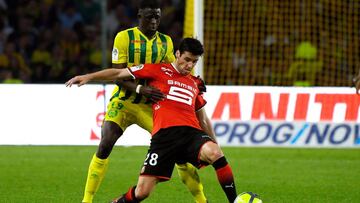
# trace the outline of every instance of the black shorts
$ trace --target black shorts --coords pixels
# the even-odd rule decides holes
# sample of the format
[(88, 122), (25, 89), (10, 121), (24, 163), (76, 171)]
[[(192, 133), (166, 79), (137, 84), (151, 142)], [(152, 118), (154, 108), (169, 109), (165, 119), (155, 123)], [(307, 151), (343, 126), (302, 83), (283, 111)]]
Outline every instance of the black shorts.
[(192, 127), (184, 126), (176, 126), (159, 130), (156, 134), (154, 134), (151, 140), (151, 144), (142, 169), (140, 175), (148, 175), (155, 176), (162, 180), (170, 180), (175, 163), (182, 164), (189, 162), (193, 165), (198, 168), (206, 164), (206, 163), (200, 161), (199, 157), (199, 153), (201, 148), (205, 143), (209, 141), (214, 141), (206, 133), (198, 129)]

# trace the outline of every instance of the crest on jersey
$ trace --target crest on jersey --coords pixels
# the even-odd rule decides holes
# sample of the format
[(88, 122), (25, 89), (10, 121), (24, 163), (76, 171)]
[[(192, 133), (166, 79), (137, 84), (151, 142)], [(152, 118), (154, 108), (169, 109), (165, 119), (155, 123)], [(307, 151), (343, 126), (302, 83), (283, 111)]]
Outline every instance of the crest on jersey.
[(118, 60), (118, 58), (119, 52), (117, 48), (113, 48), (112, 53), (112, 60)]
[(130, 70), (133, 72), (143, 69), (144, 65), (142, 64), (139, 65), (130, 67)]
[(171, 77), (173, 76), (173, 71), (170, 69), (165, 67), (161, 67), (161, 70), (167, 75)]

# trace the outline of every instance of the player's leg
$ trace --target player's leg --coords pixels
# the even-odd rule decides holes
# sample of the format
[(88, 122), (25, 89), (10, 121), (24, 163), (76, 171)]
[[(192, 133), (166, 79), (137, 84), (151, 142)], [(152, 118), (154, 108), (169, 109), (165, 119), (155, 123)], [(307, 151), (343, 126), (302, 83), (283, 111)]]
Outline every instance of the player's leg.
[(203, 190), (203, 186), (200, 180), (200, 178), (197, 172), (197, 169), (191, 164), (189, 163), (185, 163), (187, 164), (176, 164), (176, 166), (179, 176), (182, 181), (187, 187), (193, 196), (195, 200), (195, 202), (200, 203), (206, 203), (207, 201)]
[(117, 199), (112, 202), (114, 203), (137, 203), (147, 198), (153, 190), (159, 181), (155, 176), (139, 176), (138, 182), (136, 186), (131, 187), (127, 192)]
[(107, 112), (105, 116), (105, 120), (102, 127), (101, 132), (101, 139), (96, 153), (93, 157), (90, 163), (86, 182), (84, 194), (83, 198), (83, 202), (90, 203), (92, 202), (93, 198), (99, 187), (105, 175), (107, 169), (108, 163), (108, 158), (112, 150), (114, 145), (119, 138), (123, 133), (122, 127), (125, 130), (125, 122), (127, 117), (125, 112), (123, 111), (124, 103), (116, 98), (108, 104)]
[(138, 181), (136, 187), (130, 188), (130, 190), (112, 203), (135, 203), (141, 201), (149, 196), (156, 184), (160, 181), (165, 181), (170, 180), (173, 170), (175, 163), (178, 145), (177, 139), (173, 139), (168, 129), (162, 129), (154, 135), (151, 141), (150, 146), (142, 167)]
[[(197, 170), (192, 164), (188, 163), (184, 164), (176, 164), (176, 166), (179, 176), (182, 181), (186, 186), (193, 196), (195, 200), (195, 202), (200, 203), (206, 203), (207, 201), (205, 195), (204, 196), (203, 186), (198, 175)], [(152, 108), (148, 108), (148, 105), (139, 104), (139, 108), (141, 108), (141, 111), (139, 111), (138, 118), (138, 125), (149, 132), (151, 132), (153, 124)]]
[(215, 143), (210, 141), (204, 144), (201, 148), (200, 153), (200, 160), (204, 161), (211, 164), (214, 168), (216, 171), (217, 177), (220, 184), (227, 197), (228, 201), (232, 203), (236, 199), (237, 195), (234, 179), (233, 175), (232, 170), (221, 150), (219, 146)]
[(82, 202), (91, 203), (95, 193), (96, 193), (104, 177), (107, 170), (108, 164), (108, 157), (110, 154), (114, 145), (123, 132), (119, 126), (115, 123), (111, 121), (105, 121), (102, 128), (102, 135), (100, 143), (96, 154), (94, 154), (89, 166), (86, 184), (85, 187), (84, 196)]

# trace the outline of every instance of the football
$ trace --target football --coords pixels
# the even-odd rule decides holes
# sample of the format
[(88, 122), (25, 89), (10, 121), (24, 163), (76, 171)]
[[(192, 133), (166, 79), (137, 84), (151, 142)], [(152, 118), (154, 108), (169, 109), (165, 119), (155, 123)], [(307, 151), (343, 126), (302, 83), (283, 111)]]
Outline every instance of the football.
[(262, 203), (262, 201), (259, 196), (259, 195), (256, 194), (251, 192), (244, 192), (240, 194), (239, 194), (235, 200), (234, 203)]

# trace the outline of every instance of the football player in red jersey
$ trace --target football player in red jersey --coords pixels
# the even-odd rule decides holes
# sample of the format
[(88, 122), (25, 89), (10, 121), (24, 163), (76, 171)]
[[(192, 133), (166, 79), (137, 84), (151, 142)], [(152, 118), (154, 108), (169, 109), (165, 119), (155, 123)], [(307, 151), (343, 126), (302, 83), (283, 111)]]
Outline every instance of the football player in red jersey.
[[(171, 176), (175, 163), (184, 163), (188, 162), (199, 168), (211, 164), (216, 171), (217, 178), (225, 193), (229, 202), (233, 202), (237, 195), (232, 170), (220, 148), (213, 139), (202, 130), (198, 121), (199, 115), (206, 115), (203, 108), (206, 103), (199, 90), (196, 78), (190, 74), (203, 52), (203, 46), (199, 40), (192, 38), (184, 38), (179, 46), (179, 50), (176, 51), (176, 60), (174, 63), (152, 64), (144, 64), (123, 69), (108, 69), (84, 75), (77, 76), (66, 82), (66, 86), (71, 86), (74, 84), (83, 85), (91, 81), (115, 81), (119, 79), (129, 78), (146, 79), (149, 85), (158, 89), (167, 96), (166, 98), (153, 104), (153, 118), (154, 122), (151, 143), (136, 186), (132, 187), (123, 195), (113, 202), (139, 202), (147, 198), (158, 182), (169, 180)], [(136, 91), (141, 92), (142, 85), (138, 85)]]

